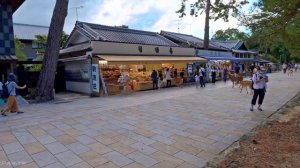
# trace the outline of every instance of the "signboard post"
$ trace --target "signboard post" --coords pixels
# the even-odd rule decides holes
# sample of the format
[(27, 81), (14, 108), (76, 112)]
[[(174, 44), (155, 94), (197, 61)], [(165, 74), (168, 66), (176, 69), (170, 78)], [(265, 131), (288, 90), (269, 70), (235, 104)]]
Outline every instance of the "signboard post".
[(92, 91), (98, 93), (99, 93), (99, 89), (100, 91), (99, 86), (99, 65), (97, 64), (92, 64)]

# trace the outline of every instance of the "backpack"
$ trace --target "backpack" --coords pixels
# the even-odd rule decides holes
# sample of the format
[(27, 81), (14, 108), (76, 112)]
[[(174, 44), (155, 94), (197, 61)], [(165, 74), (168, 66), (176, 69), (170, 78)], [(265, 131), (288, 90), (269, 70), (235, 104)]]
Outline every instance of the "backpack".
[(6, 83), (8, 84), (3, 84), (2, 89), (2, 98), (8, 98), (10, 94), (11, 90), (9, 93), (7, 85), (10, 83)]
[(201, 70), (201, 73), (204, 78), (206, 75), (205, 71)]

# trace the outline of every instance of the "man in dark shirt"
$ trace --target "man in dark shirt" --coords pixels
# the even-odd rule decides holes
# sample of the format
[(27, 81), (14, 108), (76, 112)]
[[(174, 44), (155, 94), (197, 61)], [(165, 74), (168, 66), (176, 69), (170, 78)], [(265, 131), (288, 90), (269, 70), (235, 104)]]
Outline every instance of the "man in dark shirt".
[(236, 64), (235, 71), (236, 74), (239, 74), (240, 68), (238, 64)]
[(153, 89), (157, 89), (158, 87), (158, 80), (157, 73), (154, 69), (151, 75), (151, 76), (153, 83)]
[(182, 70), (179, 75), (180, 75), (180, 80), (179, 87), (182, 88), (183, 86), (184, 72), (184, 70)]

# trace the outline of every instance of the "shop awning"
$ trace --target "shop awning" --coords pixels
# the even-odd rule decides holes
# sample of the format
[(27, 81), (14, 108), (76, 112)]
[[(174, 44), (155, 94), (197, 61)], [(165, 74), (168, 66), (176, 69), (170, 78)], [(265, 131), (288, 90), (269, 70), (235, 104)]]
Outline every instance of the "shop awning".
[(221, 57), (223, 56), (219, 57), (211, 56), (212, 57), (208, 56), (204, 56), (202, 57), (208, 60), (221, 60), (236, 61), (240, 61), (240, 58), (232, 57), (227, 57), (229, 56)]
[(133, 62), (172, 62), (207, 62), (207, 60), (203, 58), (198, 57), (194, 57), (172, 56), (124, 56), (106, 55), (96, 55), (102, 60), (104, 60), (110, 62), (128, 62), (126, 63)]
[(68, 58), (58, 59), (58, 61), (66, 62), (77, 61), (87, 60), (88, 58), (88, 56), (84, 55), (85, 56), (70, 57)]
[(270, 63), (270, 61), (259, 58), (255, 58), (254, 61), (254, 62), (263, 63)]

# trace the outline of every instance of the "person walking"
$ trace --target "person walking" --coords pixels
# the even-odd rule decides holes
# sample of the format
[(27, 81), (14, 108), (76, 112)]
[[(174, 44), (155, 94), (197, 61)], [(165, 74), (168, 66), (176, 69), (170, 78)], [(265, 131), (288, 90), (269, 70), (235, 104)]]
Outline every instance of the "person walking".
[(297, 72), (298, 66), (297, 62), (296, 64), (295, 62), (294, 69), (295, 67), (295, 72)]
[(216, 74), (217, 70), (216, 70), (215, 66), (212, 66), (211, 72), (212, 78), (212, 83), (215, 84), (216, 78)]
[(227, 81), (228, 71), (227, 66), (225, 66), (223, 70), (223, 79), (225, 83)]
[(240, 67), (238, 63), (236, 63), (235, 66), (235, 74), (239, 75), (240, 69)]
[(169, 69), (170, 68), (167, 68), (166, 73), (167, 86), (165, 87), (171, 87), (171, 73)]
[(199, 88), (200, 82), (200, 77), (198, 71), (195, 76), (195, 80), (196, 88)]
[(158, 77), (158, 87), (159, 89), (163, 87), (163, 75), (161, 70), (159, 70)]
[(202, 65), (199, 70), (200, 81), (200, 85), (201, 87), (205, 87), (205, 79), (206, 73), (204, 68), (203, 67)]
[(180, 75), (180, 80), (179, 87), (182, 88), (183, 88), (184, 74), (184, 69), (182, 69), (182, 70), (179, 75)]
[(154, 70), (153, 69), (151, 76), (153, 83), (153, 90), (156, 89), (158, 89), (158, 81), (157, 72)]
[(258, 103), (258, 108), (256, 108), (260, 111), (263, 111), (261, 107), (265, 96), (266, 86), (267, 81), (268, 83), (268, 77), (262, 73), (260, 68), (259, 66), (255, 69), (257, 69), (257, 72), (253, 74), (252, 80), (253, 82), (253, 86), (254, 92), (253, 97), (251, 103), (250, 111), (253, 111), (253, 109), (256, 104), (257, 99), (259, 96)]
[(282, 66), (283, 70), (284, 75), (285, 74), (287, 69), (287, 64), (285, 62)]
[(3, 98), (2, 96), (3, 92), (3, 84), (1, 80), (0, 81), (0, 98), (4, 99)]
[(10, 73), (8, 77), (8, 80), (5, 85), (6, 85), (8, 90), (9, 96), (7, 100), (7, 102), (6, 106), (2, 111), (1, 109), (1, 114), (4, 116), (6, 116), (6, 112), (7, 113), (17, 112), (19, 114), (24, 112), (19, 111), (19, 110), (16, 99), (16, 89), (25, 89), (26, 87), (26, 85), (22, 86), (22, 87), (17, 85), (15, 82), (15, 75), (12, 73)]

